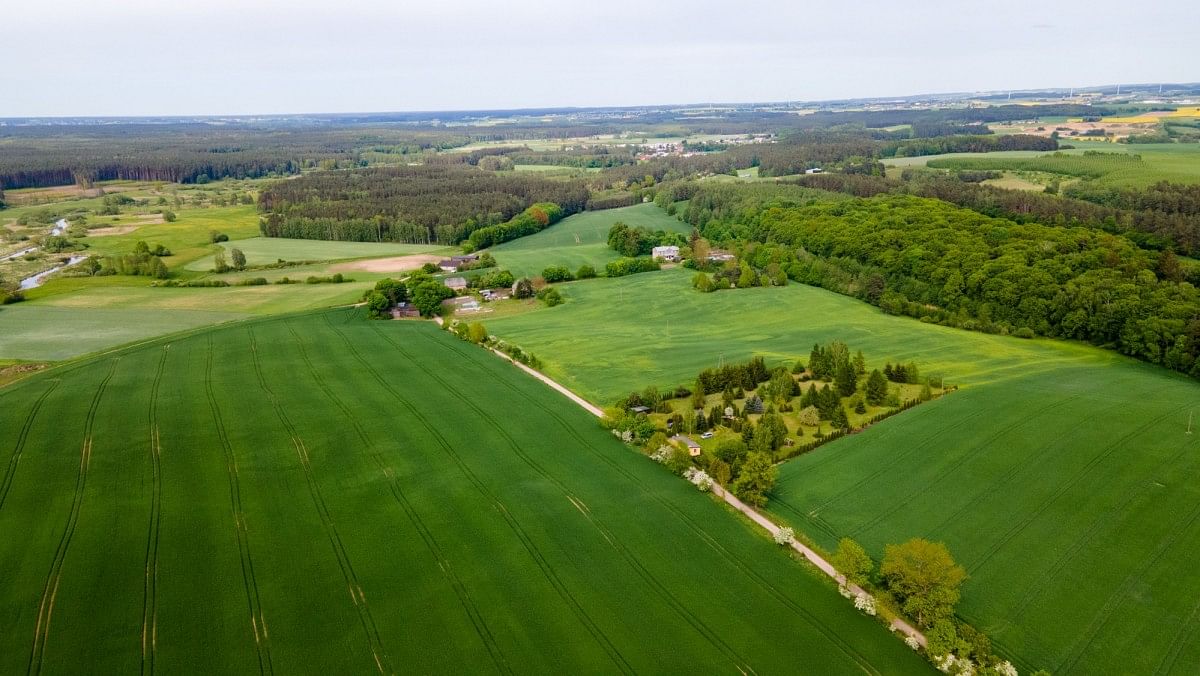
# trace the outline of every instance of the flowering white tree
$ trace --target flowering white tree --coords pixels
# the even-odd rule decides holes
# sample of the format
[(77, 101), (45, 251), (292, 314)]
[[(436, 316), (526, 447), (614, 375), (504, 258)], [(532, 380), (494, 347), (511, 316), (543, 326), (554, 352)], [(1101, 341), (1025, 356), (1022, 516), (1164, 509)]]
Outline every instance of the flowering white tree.
[(671, 457), (673, 450), (670, 446), (665, 445), (658, 447), (660, 448), (650, 455), (651, 459), (661, 464), (665, 464)]
[(854, 603), (856, 609), (870, 616), (875, 616), (877, 613), (875, 601), (871, 595), (864, 593), (856, 596)]
[(1002, 676), (1019, 676), (1017, 668), (1008, 661), (1005, 661), (995, 667), (996, 672)]
[(711, 477), (703, 470), (693, 467), (689, 467), (683, 474), (684, 478), (696, 486), (702, 492), (708, 492), (712, 487), (714, 483)]
[(778, 545), (785, 546), (790, 546), (795, 541), (794, 530), (790, 527), (785, 527), (778, 530), (774, 535), (774, 540)]
[(847, 599), (851, 598), (855, 594), (844, 584), (839, 584), (838, 590), (840, 595)]
[(920, 643), (916, 637), (912, 635), (908, 635), (905, 639), (905, 644), (909, 647), (914, 650), (919, 650), (921, 646), (920, 647)]
[(974, 676), (976, 671), (974, 663), (971, 660), (951, 654), (933, 658), (934, 665), (944, 673), (951, 674), (958, 676)]

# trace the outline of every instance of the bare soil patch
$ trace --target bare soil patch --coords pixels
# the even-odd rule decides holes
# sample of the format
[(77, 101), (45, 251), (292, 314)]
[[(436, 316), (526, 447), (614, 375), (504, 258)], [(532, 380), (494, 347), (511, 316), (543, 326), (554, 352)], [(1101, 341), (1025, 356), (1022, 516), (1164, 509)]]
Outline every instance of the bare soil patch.
[(99, 237), (128, 234), (141, 227), (141, 224), (130, 224), (132, 225), (112, 226), (90, 229), (86, 232), (89, 237)]
[(427, 263), (436, 263), (444, 258), (443, 256), (428, 254), (414, 254), (404, 256), (370, 259), (340, 263), (329, 267), (332, 272), (364, 271), (369, 272), (378, 272), (382, 273), (414, 270)]

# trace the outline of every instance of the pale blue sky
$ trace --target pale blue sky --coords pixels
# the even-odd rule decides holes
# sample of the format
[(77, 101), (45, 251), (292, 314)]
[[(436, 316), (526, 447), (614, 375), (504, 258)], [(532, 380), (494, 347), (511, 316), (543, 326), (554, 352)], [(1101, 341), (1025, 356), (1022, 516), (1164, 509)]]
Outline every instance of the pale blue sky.
[(135, 115), (379, 111), (650, 104), (719, 101), (781, 101), (1114, 83), (1200, 80), (1196, 30), (1200, 25), (1200, 1), (1184, 0), (1057, 2), (1050, 0), (973, 0), (808, 2), (795, 0), (690, 0), (574, 2), (567, 0), (450, 0), (439, 2), (364, 0), (118, 0), (15, 0), (0, 13), (0, 43), (8, 64), (0, 73), (0, 117), (38, 115)]

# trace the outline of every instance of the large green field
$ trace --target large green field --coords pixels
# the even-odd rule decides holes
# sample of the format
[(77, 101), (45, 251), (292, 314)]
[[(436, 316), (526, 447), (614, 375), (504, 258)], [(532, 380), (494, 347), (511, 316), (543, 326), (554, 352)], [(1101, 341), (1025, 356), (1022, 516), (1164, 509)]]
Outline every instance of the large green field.
[[(361, 258), (397, 256), (450, 250), (446, 246), (391, 243), (363, 242), (348, 242), (278, 238), (254, 237), (220, 244), (228, 251), (236, 247), (245, 254), (248, 265), (261, 265), (273, 263), (281, 259), (287, 261), (326, 261)], [(213, 256), (206, 256), (187, 265), (187, 269), (193, 271), (207, 271), (213, 268)]]
[(772, 363), (806, 357), (813, 343), (840, 339), (864, 351), (870, 364), (913, 359), (926, 374), (939, 373), (964, 389), (785, 464), (769, 509), (830, 549), (840, 536), (854, 536), (878, 558), (885, 544), (922, 536), (944, 541), (970, 574), (960, 609), (1025, 670), (1044, 667), (1061, 674), (1122, 673), (1195, 673), (1200, 666), (1200, 615), (1193, 591), (1200, 581), (1192, 560), (1200, 545), (1200, 486), (1190, 478), (1200, 472), (1200, 435), (1187, 435), (1189, 413), (1200, 400), (1200, 386), (1187, 378), (1098, 349), (1048, 340), (1029, 341), (955, 330), (886, 315), (858, 301), (806, 286), (701, 293), (692, 291), (684, 271), (564, 284), (566, 305), (487, 322), (488, 330), (531, 351), (546, 363), (546, 370), (592, 400), (607, 403), (634, 388), (687, 384), (701, 368), (762, 354)]
[(620, 258), (618, 253), (607, 247), (608, 230), (618, 221), (636, 227), (689, 233), (691, 228), (652, 203), (646, 203), (628, 207), (575, 214), (541, 232), (490, 248), (500, 267), (509, 269), (517, 276), (531, 276), (539, 274), (548, 265), (565, 265), (573, 272), (584, 264), (589, 264), (601, 271), (607, 262)]
[(929, 673), (928, 665), (876, 622), (854, 611), (832, 586), (719, 503), (614, 440), (588, 414), (512, 366), (423, 322), (368, 322), (353, 310), (334, 311), (248, 322), (154, 342), (40, 373), (0, 391), (3, 481), (0, 485), (0, 672), (73, 673), (699, 673)]
[[(1162, 180), (1184, 183), (1200, 182), (1200, 144), (1147, 144), (1081, 143), (1078, 147), (1053, 153), (1042, 153), (1030, 151), (1014, 151), (987, 153), (963, 153), (884, 160), (885, 164), (895, 167), (918, 166), (947, 169), (980, 169), (1050, 173), (1072, 178), (1090, 178), (1114, 187), (1144, 187)], [(1089, 151), (1099, 153), (1087, 155)]]

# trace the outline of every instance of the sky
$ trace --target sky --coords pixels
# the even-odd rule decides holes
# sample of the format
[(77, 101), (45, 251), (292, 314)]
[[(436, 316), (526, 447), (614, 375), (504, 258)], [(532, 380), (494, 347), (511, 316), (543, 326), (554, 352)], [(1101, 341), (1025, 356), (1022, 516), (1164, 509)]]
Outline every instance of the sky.
[(788, 101), (1143, 82), (1200, 82), (1196, 29), (1200, 24), (1200, 3), (1195, 0), (1093, 1), (1021, 0), (847, 0), (839, 2), (800, 0), (555, 0), (196, 0), (10, 0), (0, 15), (0, 43), (7, 65), (0, 72), (0, 117), (99, 115), (212, 115), (494, 109), (563, 106), (645, 105), (671, 103)]

